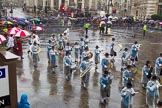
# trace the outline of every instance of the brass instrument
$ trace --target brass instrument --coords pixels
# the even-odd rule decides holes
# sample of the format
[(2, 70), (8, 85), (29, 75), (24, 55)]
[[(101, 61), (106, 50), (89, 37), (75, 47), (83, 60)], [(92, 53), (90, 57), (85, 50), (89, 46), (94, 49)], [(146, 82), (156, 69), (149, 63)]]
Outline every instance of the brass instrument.
[(41, 49), (38, 45), (37, 50), (38, 51), (34, 52), (32, 50), (33, 45), (30, 46), (30, 50), (33, 54), (37, 54), (40, 53)]
[(108, 64), (107, 69), (108, 72), (112, 69), (113, 65), (114, 64), (110, 61)]
[[(82, 72), (81, 71), (80, 76), (81, 78), (85, 76), (88, 71), (90, 71), (91, 67), (92, 69), (92, 64), (90, 62), (86, 69)], [(90, 51), (87, 55), (88, 59), (91, 59), (93, 57), (93, 53), (91, 52)]]
[(92, 64), (89, 64), (87, 68), (82, 72), (80, 74), (80, 78), (84, 77), (89, 70), (90, 72), (91, 67), (92, 69)]
[(88, 59), (91, 59), (93, 57), (93, 53), (91, 52), (90, 51), (87, 55)]

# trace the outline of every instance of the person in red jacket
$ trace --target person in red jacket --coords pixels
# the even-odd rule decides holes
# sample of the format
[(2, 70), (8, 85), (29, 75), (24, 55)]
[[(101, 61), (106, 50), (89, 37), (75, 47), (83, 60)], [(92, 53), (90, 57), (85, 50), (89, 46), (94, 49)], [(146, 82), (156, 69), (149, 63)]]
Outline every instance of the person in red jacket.
[(23, 56), (22, 43), (21, 39), (19, 38), (21, 37), (16, 37), (15, 41), (14, 42), (14, 50), (13, 51), (15, 55), (16, 53), (16, 55), (21, 57), (21, 59), (24, 59)]

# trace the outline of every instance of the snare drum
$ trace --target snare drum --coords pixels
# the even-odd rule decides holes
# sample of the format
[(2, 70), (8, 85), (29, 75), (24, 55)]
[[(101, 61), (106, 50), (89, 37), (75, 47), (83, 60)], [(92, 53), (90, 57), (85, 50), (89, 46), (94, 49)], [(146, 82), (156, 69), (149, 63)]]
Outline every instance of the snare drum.
[(73, 62), (70, 68), (73, 70), (77, 69), (76, 68), (76, 64), (74, 63)]

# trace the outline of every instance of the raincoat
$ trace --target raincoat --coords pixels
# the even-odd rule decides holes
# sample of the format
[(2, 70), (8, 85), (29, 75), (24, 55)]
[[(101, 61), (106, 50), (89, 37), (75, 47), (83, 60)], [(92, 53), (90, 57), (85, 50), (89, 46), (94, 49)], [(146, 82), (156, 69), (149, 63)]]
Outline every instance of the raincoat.
[(157, 76), (162, 75), (162, 71), (161, 73), (162, 69), (162, 57), (158, 57), (156, 60), (155, 67), (155, 71)]
[(101, 63), (100, 62), (100, 53), (99, 49), (95, 49), (94, 54), (95, 52), (95, 64)]
[[(89, 70), (81, 79), (81, 83), (83, 87), (83, 84), (88, 84), (90, 75), (90, 74)], [(80, 65), (80, 72), (81, 72), (85, 71), (89, 64), (90, 64), (89, 60), (88, 62), (86, 61), (82, 61)]]
[(107, 70), (107, 65), (108, 67), (109, 62), (108, 58), (104, 57), (106, 58), (103, 58), (101, 62), (102, 68), (102, 72), (105, 73), (103, 72)]
[(74, 48), (75, 60), (78, 60), (79, 56), (79, 45), (75, 45)]
[(53, 68), (55, 68), (56, 64), (56, 55), (55, 51), (51, 49), (49, 52), (50, 56), (50, 61), (52, 69)]
[(145, 65), (142, 69), (142, 76), (141, 81), (143, 84), (147, 84), (148, 80), (149, 80), (147, 76), (149, 75), (150, 68)]
[(32, 50), (33, 63), (34, 66), (37, 66), (39, 59), (40, 61), (39, 56), (37, 52), (38, 46), (32, 45), (31, 51)]
[(123, 86), (127, 84), (129, 80), (131, 80), (133, 76), (133, 73), (131, 71), (127, 70), (126, 69), (123, 73), (122, 80)]
[(26, 94), (22, 94), (21, 97), (20, 102), (18, 102), (18, 108), (30, 108), (30, 104), (29, 104), (27, 95)]
[(160, 83), (158, 81), (154, 82), (155, 81), (150, 81), (147, 83), (146, 90), (146, 103), (149, 107), (150, 108), (155, 108), (156, 105), (159, 97), (159, 89), (158, 88), (160, 87)]
[(121, 108), (133, 108), (133, 97), (135, 94), (135, 92), (133, 88), (129, 88), (125, 87), (121, 90), (121, 98), (122, 96), (121, 103)]
[(63, 60), (64, 64), (64, 71), (65, 75), (67, 78), (71, 78), (72, 71), (71, 67), (72, 63), (72, 61), (71, 57), (67, 56), (64, 56)]

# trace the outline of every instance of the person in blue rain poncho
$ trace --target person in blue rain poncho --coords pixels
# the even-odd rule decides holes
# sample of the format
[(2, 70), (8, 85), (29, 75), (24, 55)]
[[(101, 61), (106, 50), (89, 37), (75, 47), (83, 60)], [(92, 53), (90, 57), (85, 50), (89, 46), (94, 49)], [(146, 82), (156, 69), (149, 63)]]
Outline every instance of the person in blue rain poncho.
[(29, 103), (28, 100), (27, 94), (22, 94), (19, 102), (18, 103), (18, 108), (31, 108)]
[(51, 42), (52, 43), (50, 39), (48, 42), (47, 49), (47, 53), (48, 63), (50, 63), (50, 53), (49, 53), (52, 48)]
[(141, 79), (142, 87), (146, 87), (147, 82), (149, 81), (152, 73), (152, 69), (153, 70), (151, 66), (151, 62), (150, 61), (146, 61), (146, 62), (143, 68), (142, 69), (142, 75)]
[[(110, 72), (109, 74), (103, 74), (101, 78), (100, 79), (100, 87), (101, 99), (101, 103), (106, 102), (106, 97), (110, 97), (110, 92), (112, 80), (112, 77), (110, 76)], [(105, 72), (103, 73), (107, 73), (109, 72)]]
[(70, 80), (72, 72), (71, 66), (72, 64), (72, 58), (71, 60), (70, 53), (68, 52), (66, 52), (66, 54), (63, 59), (64, 67), (64, 69), (65, 77), (67, 81)]
[(68, 51), (70, 55), (71, 54), (72, 48), (69, 43), (67, 43), (64, 49), (65, 55)]
[[(89, 68), (85, 75), (81, 77), (81, 86), (85, 88), (87, 88), (89, 83), (90, 71), (91, 68)], [(90, 66), (92, 62), (90, 62), (88, 57), (85, 57), (81, 63), (80, 66), (80, 72), (82, 73)]]
[(125, 69), (127, 65), (127, 59), (129, 55), (128, 50), (128, 48), (125, 48), (121, 55), (122, 64), (121, 62), (122, 66), (122, 69)]
[(81, 56), (84, 49), (85, 43), (83, 39), (84, 38), (80, 38), (79, 47), (80, 45), (80, 54)]
[[(86, 34), (84, 41), (84, 45), (85, 43), (84, 47), (88, 47), (88, 45), (90, 41), (87, 35)], [(88, 49), (89, 51), (89, 48)]]
[(131, 53), (130, 51), (131, 60), (131, 64), (129, 64), (135, 66), (136, 61), (138, 61), (138, 52), (139, 48), (137, 48), (137, 46), (138, 42), (136, 41), (131, 47)]
[(124, 87), (121, 91), (121, 108), (133, 108), (133, 98), (137, 92), (136, 93), (132, 87), (132, 84), (131, 83), (127, 83), (126, 86), (127, 87)]
[(162, 75), (162, 53), (160, 53), (160, 56), (156, 59), (155, 66), (155, 72), (158, 77)]
[(81, 58), (82, 62), (85, 58), (86, 56), (87, 58), (88, 52), (89, 54), (88, 47), (85, 47), (83, 52), (82, 53)]
[(75, 61), (76, 62), (78, 62), (79, 56), (79, 51), (80, 51), (78, 42), (75, 42), (74, 49)]
[(52, 48), (49, 52), (50, 56), (50, 64), (53, 72), (55, 71), (53, 70), (57, 67), (56, 63), (56, 59), (57, 51), (55, 50), (55, 46), (52, 46)]
[(99, 69), (98, 68), (97, 64), (100, 63), (100, 55), (101, 51), (99, 50), (99, 46), (97, 44), (95, 51), (94, 50), (95, 58), (94, 56), (95, 65), (95, 69)]
[(149, 108), (156, 108), (158, 100), (159, 100), (159, 87), (161, 87), (161, 86), (158, 80), (156, 79), (158, 79), (156, 75), (152, 76), (151, 80), (147, 83), (146, 90), (146, 103), (148, 107)]
[(131, 66), (129, 65), (128, 65), (126, 70), (124, 70), (122, 78), (122, 82), (123, 86), (126, 86), (127, 83), (130, 82), (130, 84), (133, 79), (133, 74), (131, 70)]
[[(107, 68), (110, 61), (109, 56), (109, 54), (107, 53), (105, 53), (105, 57), (103, 58), (101, 62), (102, 68), (102, 73), (106, 72), (107, 71)], [(104, 73), (106, 74), (108, 73)]]

